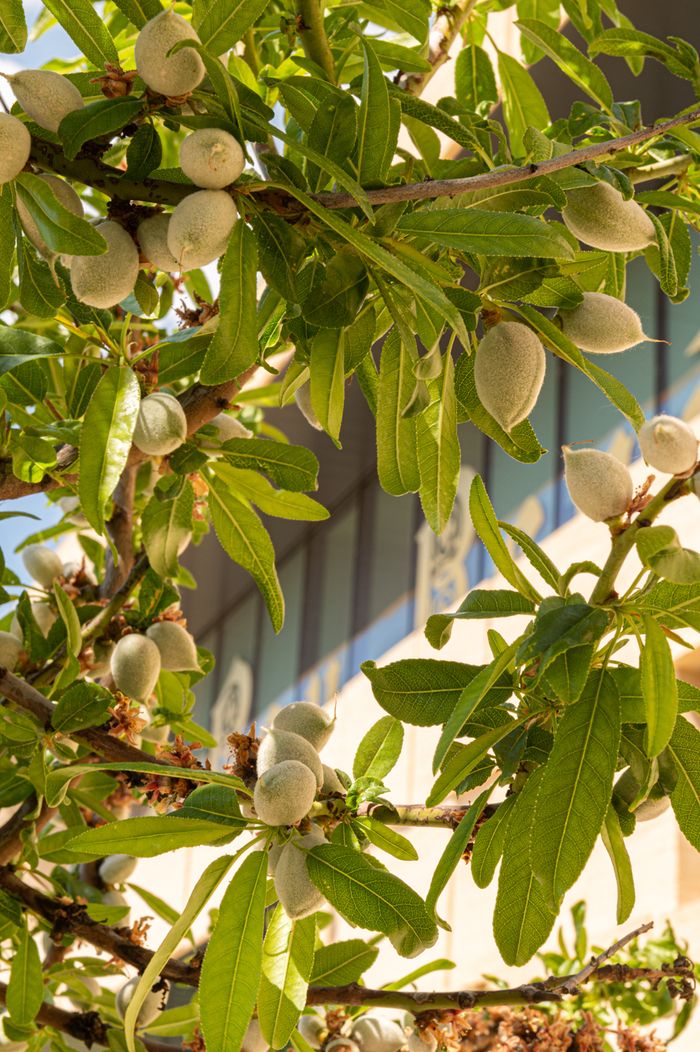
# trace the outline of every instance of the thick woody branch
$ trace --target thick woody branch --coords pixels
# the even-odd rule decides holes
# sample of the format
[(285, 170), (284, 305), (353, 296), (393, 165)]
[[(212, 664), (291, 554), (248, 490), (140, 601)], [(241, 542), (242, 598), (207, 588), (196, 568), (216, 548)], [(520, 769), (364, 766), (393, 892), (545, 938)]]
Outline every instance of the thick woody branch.
[(32, 793), (29, 798), (20, 805), (0, 829), (0, 865), (6, 864), (20, 852), (22, 847), (21, 837), (24, 830), (32, 827), (38, 833), (46, 826), (56, 813), (57, 808), (49, 807), (44, 799), (37, 815), (34, 818), (38, 802), (36, 796)]
[[(29, 683), (17, 677), (8, 670), (0, 666), (0, 694), (34, 716), (46, 730), (51, 727), (55, 706)], [(99, 756), (111, 762), (138, 763), (154, 763), (154, 757), (99, 728), (88, 728), (71, 734), (72, 738), (86, 745)], [(158, 761), (163, 767), (163, 775), (176, 777), (181, 769), (164, 761)]]
[[(370, 816), (387, 825), (396, 826), (447, 828), (455, 829), (468, 811), (470, 805), (455, 805), (428, 807), (419, 804), (393, 805), (370, 803), (361, 806), (358, 810), (358, 817)], [(495, 813), (499, 804), (487, 804), (482, 813), (483, 821)]]
[[(36, 1023), (42, 1027), (49, 1027), (68, 1034), (74, 1038), (105, 1047), (109, 1047), (108, 1026), (95, 1011), (83, 1013), (66, 1011), (54, 1005), (46, 1003), (42, 1005), (36, 1017)], [(173, 1052), (173, 1045), (140, 1036), (140, 1040), (148, 1052)], [(8, 986), (4, 983), (0, 983), (0, 1004), (5, 1005)]]
[[(255, 373), (257, 366), (252, 366), (237, 378), (212, 387), (196, 384), (180, 397), (187, 419), (187, 435), (191, 436), (228, 406), (242, 387)], [(56, 477), (64, 466), (69, 467), (77, 460), (78, 450), (71, 446), (66, 446), (59, 450), (58, 463), (51, 476), (47, 475), (38, 483), (27, 483), (16, 478), (11, 472), (11, 461), (0, 461), (0, 501), (46, 491), (75, 480), (75, 475)], [(132, 445), (125, 469), (131, 469), (147, 459), (147, 455)]]

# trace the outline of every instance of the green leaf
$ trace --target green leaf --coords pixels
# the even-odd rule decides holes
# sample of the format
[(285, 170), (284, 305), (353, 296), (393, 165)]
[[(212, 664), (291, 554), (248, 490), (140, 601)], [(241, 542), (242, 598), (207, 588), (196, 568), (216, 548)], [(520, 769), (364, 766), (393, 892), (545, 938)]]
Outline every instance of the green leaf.
[(337, 249), (325, 268), (324, 277), (320, 284), (314, 284), (302, 307), (304, 318), (307, 324), (333, 330), (343, 329), (354, 321), (366, 294), (368, 286), (367, 271), (362, 261), (354, 250), (344, 247)]
[(404, 30), (420, 43), (425, 41), (428, 34), (429, 18), (431, 10), (430, 5), (426, 0), (372, 0), (372, 3), (361, 3), (361, 9), (366, 9), (373, 21), (390, 28)]
[(175, 577), (178, 573), (178, 557), (192, 531), (194, 504), (194, 492), (190, 481), (185, 481), (172, 497), (157, 490), (151, 497), (145, 507), (142, 516), (143, 541), (151, 568), (161, 577)]
[(257, 240), (260, 269), (267, 283), (285, 299), (293, 302), (297, 302), (297, 273), (308, 248), (306, 240), (288, 223), (280, 217), (270, 214), (260, 213), (253, 219), (253, 227)]
[(671, 803), (680, 829), (691, 845), (700, 852), (700, 732), (684, 718), (679, 717), (668, 747), (668, 752), (674, 763), (677, 773), (677, 781), (671, 796)]
[(574, 647), (596, 642), (605, 632), (609, 623), (609, 616), (605, 610), (587, 605), (580, 596), (572, 596), (569, 601), (554, 598), (547, 601), (547, 607), (542, 606), (538, 612), (532, 631), (525, 636), (518, 651), (516, 662), (526, 664), (536, 662), (536, 680), (540, 677), (557, 656)]
[(239, 500), (215, 477), (212, 481), (209, 493), (209, 506), (215, 530), (220, 543), (231, 559), (252, 575), (262, 594), (275, 631), (280, 631), (284, 618), (284, 601), (276, 571), (274, 549), (268, 533), (256, 513), (246, 504)]
[(484, 888), (488, 886), (492, 880), (504, 849), (512, 810), (517, 798), (516, 794), (508, 797), (499, 803), (494, 814), (479, 828), (475, 840), (470, 863), (471, 874), (477, 887)]
[[(360, 668), (370, 681), (373, 693), (380, 706), (401, 721), (416, 726), (432, 726), (445, 723), (453, 711), (463, 691), (485, 667), (432, 659), (404, 659), (380, 668), (372, 661), (365, 661)], [(498, 683), (486, 696), (483, 703), (491, 706), (501, 704), (508, 700), (512, 692), (509, 681), (506, 685)]]
[(602, 670), (593, 670), (580, 700), (566, 709), (559, 725), (550, 757), (544, 769), (536, 802), (534, 820), (538, 835), (531, 862), (547, 901), (556, 906), (581, 873), (599, 835), (610, 801), (614, 773), (616, 768), (620, 735), (620, 703), (615, 681)]
[(256, 472), (249, 469), (235, 468), (228, 464), (216, 464), (213, 469), (217, 476), (236, 493), (237, 497), (248, 501), (260, 508), (264, 514), (293, 520), (312, 521), (322, 521), (329, 517), (328, 511), (316, 501), (307, 495), (273, 488), (267, 479)]
[(416, 433), (420, 486), (419, 493), (422, 507), (427, 520), (436, 534), (442, 533), (450, 517), (456, 496), (461, 465), (461, 452), (457, 431), (457, 411), (454, 380), (454, 366), (451, 354), (447, 352), (444, 357), (440, 378), (427, 381), (429, 403), (416, 419)]
[(572, 703), (578, 700), (587, 680), (594, 653), (594, 644), (585, 644), (571, 647), (556, 657), (547, 667), (543, 677), (548, 691), (552, 692), (553, 697), (564, 703)]
[(199, 987), (202, 1032), (207, 1043), (221, 1052), (238, 1052), (255, 1007), (262, 961), (267, 869), (267, 853), (257, 849), (247, 857), (235, 874), (226, 891), (219, 908), (217, 921), (208, 943), (202, 966)]
[(498, 889), (493, 920), (493, 927), (496, 944), (506, 964), (520, 966), (526, 964), (550, 935), (557, 913), (546, 903), (542, 888), (532, 869), (530, 859), (530, 841), (533, 836), (538, 836), (539, 830), (535, 823), (535, 800), (544, 769), (540, 768), (528, 777), (512, 808), (499, 876)]
[(244, 36), (245, 32), (252, 27), (268, 5), (269, 0), (208, 0), (207, 5), (195, 6), (195, 15), (199, 9), (204, 8), (203, 17), (195, 19), (194, 24), (203, 45), (215, 56), (227, 51)]
[(481, 815), (490, 795), (493, 790), (493, 785), (479, 795), (476, 800), (472, 803), (452, 833), (435, 869), (426, 899), (426, 906), (431, 910), (435, 911), (440, 897), (463, 856), (472, 835), (476, 823)]
[(313, 986), (339, 986), (358, 981), (374, 962), (378, 955), (378, 948), (358, 939), (351, 939), (331, 943), (316, 949), (310, 981)]
[(700, 632), (700, 588), (697, 584), (689, 585), (677, 585), (666, 582), (659, 582), (639, 599), (641, 609), (648, 611), (658, 619), (660, 623), (672, 628), (686, 626)]
[(442, 802), (450, 792), (459, 786), (494, 746), (524, 723), (528, 717), (522, 717), (517, 720), (508, 720), (492, 728), (473, 740), (467, 745), (455, 744), (449, 750), (440, 775), (434, 784), (426, 801), (426, 806), (433, 806)]
[(54, 729), (63, 733), (68, 733), (88, 727), (100, 726), (108, 718), (108, 708), (115, 702), (112, 693), (97, 684), (81, 681), (68, 688), (61, 696), (56, 705), (51, 720)]
[(339, 437), (343, 417), (345, 393), (345, 369), (343, 332), (339, 329), (324, 329), (316, 335), (311, 343), (310, 374), (311, 404), (320, 424), (338, 447), (340, 447)]
[(617, 923), (622, 925), (629, 917), (635, 904), (635, 890), (633, 873), (631, 863), (624, 841), (619, 819), (612, 804), (607, 811), (601, 833), (602, 840), (608, 854), (613, 867), (617, 886)]
[(499, 76), (503, 93), (503, 109), (505, 122), (509, 133), (511, 149), (516, 155), (522, 155), (524, 151), (523, 137), (529, 126), (539, 130), (547, 128), (551, 121), (546, 103), (540, 91), (525, 65), (510, 55), (500, 51), (498, 57)]
[(17, 264), (20, 282), (19, 287), (19, 300), (26, 311), (38, 318), (55, 318), (57, 310), (65, 301), (63, 290), (55, 281), (48, 264), (33, 251), (25, 240), (20, 239), (17, 248)]
[[(307, 143), (309, 147), (328, 160), (347, 167), (346, 163), (355, 146), (357, 131), (357, 106), (352, 96), (339, 93), (330, 95), (325, 104), (318, 106), (308, 128)], [(315, 164), (309, 162), (306, 169), (308, 182), (312, 189), (319, 190), (329, 182), (329, 176)]]
[(78, 856), (87, 858), (100, 857), (115, 853), (125, 853), (141, 858), (149, 858), (185, 847), (225, 842), (232, 834), (233, 830), (222, 827), (221, 823), (171, 814), (132, 818), (125, 819), (87, 830), (70, 841), (70, 850)]
[(521, 19), (515, 23), (520, 30), (534, 45), (540, 49), (579, 87), (592, 98), (597, 105), (609, 112), (613, 103), (613, 95), (609, 84), (601, 69), (584, 56), (564, 35), (545, 23), (536, 19)]
[(439, 649), (446, 644), (451, 634), (452, 625), (455, 620), (486, 619), (506, 617), (531, 613), (535, 610), (533, 601), (514, 591), (497, 589), (473, 589), (467, 596), (455, 613), (431, 615), (428, 619), (425, 630), (426, 637), (434, 648)]
[(484, 667), (464, 689), (444, 727), (433, 757), (433, 772), (437, 771), (442, 763), (452, 742), (460, 733), (464, 724), (506, 671), (513, 660), (521, 640), (517, 638), (515, 642), (504, 648), (490, 664)]
[(101, 16), (87, 0), (46, 0), (46, 6), (76, 45), (81, 53), (101, 72), (107, 62), (119, 66), (118, 52)]
[(355, 820), (352, 826), (361, 828), (371, 844), (383, 851), (403, 861), (414, 861), (418, 859), (418, 853), (411, 842), (389, 826), (377, 819), (365, 816)]
[[(409, 289), (413, 294), (435, 310), (456, 332), (459, 339), (466, 343), (468, 339), (464, 321), (441, 287), (433, 283), (424, 273), (408, 265), (381, 245), (373, 238), (360, 229), (351, 225), (335, 211), (325, 208), (311, 196), (293, 186), (279, 186), (302, 203), (328, 227), (353, 246), (364, 256)], [(270, 189), (276, 184), (269, 183)]]
[(643, 564), (660, 577), (677, 584), (692, 584), (700, 582), (700, 553), (683, 548), (674, 529), (668, 525), (642, 527), (638, 532), (635, 541), (638, 554)]
[(116, 6), (131, 22), (135, 26), (140, 29), (149, 20), (159, 14), (162, 9), (159, 0), (114, 0)]
[(308, 986), (313, 964), (316, 929), (316, 920), (314, 915), (294, 921), (289, 918), (280, 904), (275, 911), (269, 924), (262, 949), (262, 967), (258, 1000), (258, 1017), (263, 1035), (272, 1049), (283, 1049), (287, 1044), (305, 1006)]
[(140, 982), (134, 991), (124, 1018), (124, 1029), (128, 1052), (137, 1052), (134, 1034), (140, 1010), (149, 992), (158, 979), (165, 964), (175, 953), (183, 937), (191, 926), (229, 870), (237, 856), (224, 856), (216, 859), (207, 866), (195, 885), (179, 917), (155, 952), (141, 976)]
[(83, 645), (80, 622), (75, 607), (64, 590), (58, 583), (54, 581), (53, 592), (59, 614), (66, 628), (67, 651), (76, 658), (80, 653)]
[(469, 497), (469, 510), (474, 527), (495, 565), (505, 579), (519, 592), (528, 599), (539, 602), (540, 596), (516, 566), (501, 536), (495, 514), (482, 479), (477, 474), (472, 481)]
[(0, 52), (6, 54), (17, 54), (24, 51), (27, 41), (27, 28), (21, 0), (0, 0)]
[(413, 372), (416, 358), (415, 351), (404, 344), (395, 328), (386, 337), (381, 351), (376, 419), (377, 469), (380, 483), (385, 492), (394, 495), (417, 491), (420, 487), (420, 479), (417, 456), (417, 439), (416, 420), (414, 416), (405, 416), (403, 412), (411, 397), (415, 383)]
[(160, 167), (162, 160), (162, 144), (156, 127), (150, 123), (145, 123), (138, 128), (132, 137), (126, 152), (127, 166), (126, 175), (128, 179), (142, 180), (149, 176), (151, 172)]
[(182, 806), (177, 813), (178, 817), (199, 818), (229, 826), (239, 826), (247, 822), (242, 817), (235, 792), (231, 788), (215, 784), (210, 784), (198, 787), (188, 794)]
[(650, 268), (658, 277), (661, 290), (672, 299), (676, 298), (679, 288), (678, 275), (675, 258), (666, 229), (657, 216), (649, 210), (647, 214), (655, 227), (656, 237), (656, 244), (649, 247), (645, 253)]
[(379, 719), (366, 733), (359, 744), (353, 763), (353, 775), (355, 779), (367, 777), (381, 781), (394, 767), (400, 756), (404, 737), (402, 724), (392, 716), (388, 715)]
[[(0, 185), (0, 309), (4, 308), (8, 301), (12, 287), (12, 278), (14, 266), (15, 226), (14, 220), (15, 212), (11, 184)], [(0, 360), (0, 373), (5, 371)], [(0, 0), (0, 12), (2, 7), (3, 0)]]
[(71, 255), (99, 255), (106, 252), (108, 246), (100, 233), (83, 218), (72, 213), (57, 200), (50, 185), (38, 177), (27, 172), (21, 172), (15, 182), (18, 195), (30, 214), (47, 246), (55, 253), (64, 252)]
[(206, 353), (201, 373), (201, 382), (207, 385), (215, 385), (238, 377), (257, 360), (259, 352), (257, 331), (256, 304), (257, 240), (245, 222), (239, 221), (234, 226), (222, 264), (221, 275), (219, 323)]
[(71, 160), (75, 159), (84, 143), (117, 132), (127, 124), (132, 123), (143, 109), (143, 100), (127, 96), (122, 98), (108, 99), (101, 99), (69, 114), (62, 120), (59, 129), (59, 134), (63, 143), (65, 156)]
[(531, 564), (544, 580), (555, 592), (559, 592), (560, 582), (560, 575), (558, 570), (544, 550), (527, 534), (523, 530), (499, 519), (498, 526), (516, 542)]
[(38, 1013), (43, 1001), (43, 977), (38, 948), (25, 920), (20, 932), (17, 948), (12, 960), (10, 976), (6, 994), (6, 1004), (12, 1023), (18, 1026), (26, 1026), (32, 1023)]
[(390, 99), (388, 87), (379, 62), (371, 45), (363, 35), (361, 41), (364, 53), (364, 68), (360, 96), (359, 122), (356, 161), (359, 181), (364, 186), (383, 181), (395, 154), (400, 124), (400, 107), (396, 100)]
[(307, 856), (307, 867), (312, 880), (328, 900), (350, 924), (385, 933), (400, 956), (412, 957), (433, 944), (437, 937), (437, 927), (418, 894), (397, 877), (383, 869), (378, 869), (359, 852), (349, 848), (329, 844), (313, 848)]
[(605, 30), (593, 39), (589, 45), (588, 52), (591, 57), (601, 54), (631, 58), (629, 57), (651, 58), (663, 63), (675, 75), (692, 81), (698, 75), (695, 63), (688, 61), (679, 50), (651, 35), (632, 28), (618, 27)]
[(571, 246), (555, 227), (538, 218), (517, 213), (492, 211), (473, 208), (463, 209), (449, 208), (443, 209), (432, 208), (413, 211), (399, 220), (397, 227), (404, 235), (421, 238), (433, 245), (439, 245), (467, 253), (476, 253), (489, 256), (561, 258), (570, 258), (574, 255)]
[(468, 110), (480, 113), (489, 112), (492, 106), (499, 98), (494, 71), (488, 53), (478, 45), (466, 43), (458, 53), (455, 62), (455, 86), (457, 99)]
[(314, 453), (303, 447), (264, 439), (230, 439), (222, 446), (227, 462), (236, 467), (251, 469), (263, 472), (282, 488), (297, 492), (317, 489), (318, 461)]
[(127, 461), (140, 404), (140, 388), (135, 374), (127, 367), (120, 366), (108, 369), (96, 387), (86, 412), (81, 432), (78, 492), (82, 511), (89, 523), (100, 534), (104, 533), (105, 505), (115, 489)]
[(674, 664), (668, 639), (655, 618), (649, 615), (643, 615), (644, 643), (641, 649), (640, 666), (641, 686), (646, 713), (645, 749), (649, 757), (656, 757), (666, 748), (675, 727), (678, 710), (678, 697)]

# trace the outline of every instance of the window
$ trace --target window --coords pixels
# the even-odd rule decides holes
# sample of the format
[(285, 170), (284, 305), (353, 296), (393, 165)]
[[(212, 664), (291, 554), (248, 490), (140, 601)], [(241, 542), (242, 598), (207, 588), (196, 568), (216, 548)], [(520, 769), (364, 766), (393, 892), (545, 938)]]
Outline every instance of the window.
[(279, 703), (293, 699), (282, 698), (284, 692), (290, 690), (298, 677), (302, 631), (303, 592), (304, 580), (304, 548), (298, 548), (294, 553), (284, 560), (278, 569), (281, 587), (285, 600), (285, 623), (280, 633), (276, 635), (265, 610), (262, 620), (259, 654), (255, 677), (255, 713), (261, 712), (274, 702)]

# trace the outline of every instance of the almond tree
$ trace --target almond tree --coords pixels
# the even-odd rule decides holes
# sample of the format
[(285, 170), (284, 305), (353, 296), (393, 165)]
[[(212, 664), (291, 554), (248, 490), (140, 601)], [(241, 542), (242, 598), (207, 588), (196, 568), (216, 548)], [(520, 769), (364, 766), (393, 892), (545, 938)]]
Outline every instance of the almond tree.
[[(445, 963), (431, 961), (378, 991), (361, 982), (386, 940), (409, 959), (436, 943), (440, 897), (464, 857), (479, 888), (499, 875), (493, 935), (504, 962), (524, 965), (542, 948), (600, 836), (612, 860), (621, 926), (635, 905), (627, 842), (637, 823), (671, 805), (683, 835), (700, 848), (700, 733), (684, 714), (700, 711), (700, 691), (676, 680), (669, 640), (700, 627), (700, 554), (684, 549), (662, 515), (672, 501), (697, 499), (697, 436), (673, 416), (646, 420), (634, 396), (595, 357), (628, 350), (645, 339), (637, 314), (625, 304), (626, 264), (642, 256), (671, 304), (687, 297), (692, 230), (700, 213), (699, 106), (648, 124), (637, 103), (616, 100), (596, 57), (616, 56), (638, 74), (659, 61), (691, 92), (700, 93), (700, 62), (690, 43), (639, 33), (613, 0), (465, 0), (433, 10), (428, 0), (343, 3), (204, 0), (163, 10), (158, 0), (48, 0), (37, 29), (63, 28), (75, 43), (76, 59), (7, 76), (18, 102), (0, 118), (0, 433), (2, 517), (25, 514), (10, 502), (40, 492), (63, 511), (57, 527), (27, 526), (24, 581), (2, 565), (0, 742), (0, 896), (6, 1048), (167, 1049), (166, 1036), (193, 1050), (326, 1049), (431, 1052), (439, 1045), (487, 1048), (537, 1032), (550, 1048), (603, 1048), (605, 1030), (618, 1025), (626, 1050), (655, 1047), (633, 1027), (668, 1014), (687, 1020), (694, 970), (671, 933), (640, 945), (640, 928), (591, 958), (577, 908), (575, 948), (539, 958), (547, 977), (518, 987), (415, 993), (413, 980)], [(504, 581), (503, 589), (472, 590), (456, 612), (431, 616), (425, 634), (438, 651), (460, 620), (526, 615), (526, 627), (514, 641), (492, 632), (489, 664), (463, 662), (415, 659), (362, 669), (384, 715), (367, 730), (349, 771), (330, 769), (317, 754), (334, 728), (331, 716), (305, 703), (282, 710), (268, 735), (232, 734), (226, 770), (211, 770), (197, 746), (218, 744), (192, 720), (193, 687), (213, 666), (182, 623), (180, 588), (194, 582), (180, 559), (212, 527), (228, 555), (255, 578), (276, 631), (285, 617), (272, 544), (259, 515), (321, 521), (315, 455), (273, 429), (274, 407), (291, 403), (339, 445), (346, 385), (357, 382), (376, 420), (378, 480), (394, 496), (418, 491), (427, 522), (441, 533), (454, 505), (460, 465), (458, 426), (468, 422), (524, 465), (546, 454), (528, 420), (552, 356), (581, 372), (633, 427), (650, 470), (663, 474), (635, 493), (627, 468), (606, 451), (575, 446), (565, 452), (567, 486), (578, 509), (611, 531), (608, 561), (558, 567), (528, 534), (498, 519), (478, 476), (468, 499), (474, 527)], [(137, 860), (202, 844), (225, 848), (202, 872), (182, 910), (132, 879)], [(441, 728), (427, 800), (398, 805), (382, 783), (401, 754), (404, 724)], [(513, 6), (527, 63), (555, 63), (579, 93), (569, 117), (553, 120), (528, 67), (493, 44), (489, 14)], [(391, 858), (417, 858), (409, 830), (429, 824), (450, 831), (425, 899), (391, 872)], [(21, 0), (0, 0), (0, 49), (19, 55), (28, 40)], [(124, 885), (171, 926), (160, 946), (150, 946), (143, 920), (130, 920)], [(458, 41), (454, 96), (430, 104), (421, 95)], [(206, 944), (183, 954), (183, 941), (217, 889), (226, 889)], [(375, 936), (323, 944), (316, 932), (327, 909)], [(67, 567), (45, 541), (73, 533), (84, 561)], [(621, 595), (617, 577), (632, 554), (642, 569)], [(161, 1011), (173, 983), (199, 992)], [(532, 572), (514, 563), (504, 533), (520, 548)], [(481, 790), (468, 807), (458, 795)]]

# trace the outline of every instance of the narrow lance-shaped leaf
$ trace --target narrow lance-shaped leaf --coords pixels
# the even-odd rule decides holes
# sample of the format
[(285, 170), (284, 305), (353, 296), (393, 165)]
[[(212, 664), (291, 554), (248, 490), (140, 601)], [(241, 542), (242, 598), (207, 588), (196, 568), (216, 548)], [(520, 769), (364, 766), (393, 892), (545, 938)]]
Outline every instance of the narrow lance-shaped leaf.
[(115, 44), (102, 18), (87, 0), (46, 0), (46, 6), (77, 46), (80, 52), (96, 67), (101, 71), (107, 62), (119, 66), (119, 58)]
[(567, 76), (585, 92), (603, 109), (609, 111), (613, 103), (613, 96), (611, 88), (602, 70), (587, 58), (562, 34), (552, 27), (537, 19), (521, 19), (516, 23), (521, 32), (536, 46), (542, 50)]
[(461, 453), (457, 430), (456, 400), (454, 382), (454, 367), (452, 357), (448, 351), (444, 358), (441, 376), (428, 382), (430, 403), (418, 416), (416, 421), (418, 462), (420, 479), (419, 495), (425, 516), (435, 533), (439, 534), (444, 530), (453, 508), (458, 486), (461, 463)]
[(447, 885), (451, 876), (461, 860), (472, 834), (477, 821), (482, 813), (494, 786), (482, 792), (468, 809), (452, 834), (439, 860), (433, 875), (426, 900), (426, 907), (435, 910), (440, 896)]
[(219, 324), (205, 356), (201, 374), (201, 382), (208, 385), (215, 385), (238, 377), (256, 361), (258, 354), (256, 307), (257, 244), (255, 236), (245, 222), (239, 220), (234, 226), (223, 261), (221, 275)]
[(395, 495), (416, 491), (421, 487), (417, 456), (416, 420), (414, 416), (404, 416), (403, 411), (409, 400), (414, 384), (412, 369), (414, 362), (410, 348), (403, 343), (396, 329), (392, 330), (386, 338), (381, 352), (376, 420), (377, 452), (377, 470), (382, 488), (388, 493)]
[(18, 945), (12, 961), (10, 976), (7, 988), (6, 1003), (12, 1022), (19, 1026), (28, 1025), (34, 1020), (41, 1006), (43, 998), (43, 978), (37, 945), (25, 919), (20, 931)]
[(79, 473), (79, 493), (81, 508), (88, 521), (98, 533), (103, 533), (105, 505), (115, 488), (127, 460), (140, 403), (140, 390), (136, 375), (128, 367), (113, 367), (106, 372), (96, 387), (85, 415), (81, 433)]
[[(195, 4), (195, 26), (202, 44), (215, 56), (227, 51), (244, 36), (245, 32), (253, 25), (268, 5), (268, 0), (213, 0), (206, 4)], [(203, 17), (197, 18), (197, 13), (203, 9)]]
[(535, 823), (538, 830), (537, 842), (532, 847), (531, 863), (548, 901), (557, 907), (565, 892), (573, 885), (583, 869), (599, 834), (609, 805), (617, 760), (620, 735), (620, 701), (615, 681), (603, 670), (594, 670), (579, 701), (567, 707), (559, 725), (552, 750), (541, 780), (535, 810)]
[(645, 705), (646, 721), (645, 743), (647, 754), (651, 757), (657, 756), (666, 748), (675, 727), (678, 710), (678, 695), (674, 665), (668, 639), (657, 620), (649, 615), (643, 615), (644, 637), (640, 660), (641, 687)]
[(619, 819), (615, 810), (612, 805), (608, 809), (601, 832), (603, 843), (608, 853), (614, 871), (617, 888), (617, 923), (622, 925), (629, 917), (635, 904), (635, 890), (633, 873), (630, 859), (624, 841)]
[(0, 52), (5, 54), (20, 53), (24, 50), (27, 40), (27, 27), (21, 0), (0, 0)]
[[(15, 211), (12, 198), (11, 183), (0, 187), (0, 309), (4, 308), (10, 295), (15, 241), (15, 232), (14, 221)], [(0, 372), (4, 371), (0, 364)]]
[(482, 479), (477, 474), (472, 481), (469, 498), (469, 511), (475, 529), (486, 548), (496, 567), (509, 583), (526, 598), (538, 601), (540, 597), (536, 590), (529, 582), (515, 564), (501, 536), (495, 514)]
[(178, 556), (191, 535), (194, 504), (194, 492), (190, 482), (186, 481), (175, 495), (170, 498), (156, 491), (144, 509), (142, 517), (143, 540), (151, 567), (162, 577), (176, 576), (178, 569)]
[(359, 181), (364, 186), (384, 179), (387, 170), (391, 164), (397, 143), (399, 124), (397, 117), (400, 111), (398, 103), (390, 98), (386, 80), (372, 46), (363, 36), (361, 40), (364, 53), (364, 69), (362, 81), (357, 148), (357, 164)]
[(475, 840), (470, 865), (472, 876), (477, 887), (485, 889), (492, 880), (501, 857), (506, 839), (512, 809), (518, 797), (513, 794), (499, 803), (494, 814), (480, 827)]
[(530, 859), (530, 842), (536, 828), (534, 809), (538, 789), (545, 768), (538, 768), (527, 780), (512, 809), (509, 825), (510, 833), (506, 841), (499, 876), (498, 889), (494, 912), (493, 927), (496, 944), (506, 964), (520, 966), (527, 963), (549, 936), (556, 918), (556, 912), (546, 902), (542, 888), (532, 869)]
[(336, 445), (340, 448), (339, 438), (344, 408), (345, 383), (344, 342), (342, 329), (325, 329), (318, 333), (311, 343), (310, 379), (311, 401), (313, 409), (320, 423)]
[(180, 942), (227, 873), (235, 860), (235, 856), (224, 855), (209, 864), (196, 883), (179, 917), (149, 961), (133, 994), (124, 1018), (124, 1029), (128, 1052), (137, 1052), (135, 1033), (139, 1012), (150, 990), (157, 980), (166, 962), (172, 957)]
[(266, 605), (275, 631), (281, 630), (284, 617), (284, 601), (276, 571), (274, 549), (268, 533), (256, 513), (246, 504), (236, 498), (227, 487), (216, 479), (212, 479), (209, 495), (209, 505), (217, 536), (223, 548), (232, 559), (250, 573), (260, 590)]
[(684, 718), (678, 718), (668, 749), (677, 771), (677, 781), (671, 796), (671, 802), (679, 827), (690, 844), (700, 851), (700, 732)]
[(256, 1003), (258, 982), (261, 967), (267, 868), (267, 852), (254, 850), (244, 861), (230, 882), (220, 906), (216, 924), (207, 946), (199, 983), (202, 1031), (209, 1046), (223, 1052), (238, 1052)]
[(258, 1017), (263, 1035), (271, 1047), (276, 1050), (285, 1048), (306, 1004), (306, 996), (313, 963), (316, 928), (316, 920), (314, 915), (295, 921), (289, 918), (280, 904), (270, 922), (262, 949), (262, 960), (258, 998)]
[(118, 131), (133, 120), (141, 113), (144, 104), (142, 100), (129, 97), (110, 99), (101, 99), (83, 108), (73, 111), (62, 119), (59, 129), (59, 134), (62, 140), (66, 157), (72, 160), (77, 156), (83, 144), (99, 137)]
[(84, 219), (72, 213), (59, 202), (50, 185), (38, 177), (27, 172), (23, 172), (17, 177), (16, 184), (18, 196), (34, 221), (47, 246), (55, 253), (63, 252), (72, 255), (100, 255), (107, 251), (107, 243), (99, 232)]
[(494, 746), (524, 723), (528, 717), (524, 716), (517, 720), (507, 720), (482, 734), (465, 745), (454, 745), (448, 752), (440, 774), (427, 797), (426, 806), (433, 806), (442, 802), (452, 790), (456, 789)]

